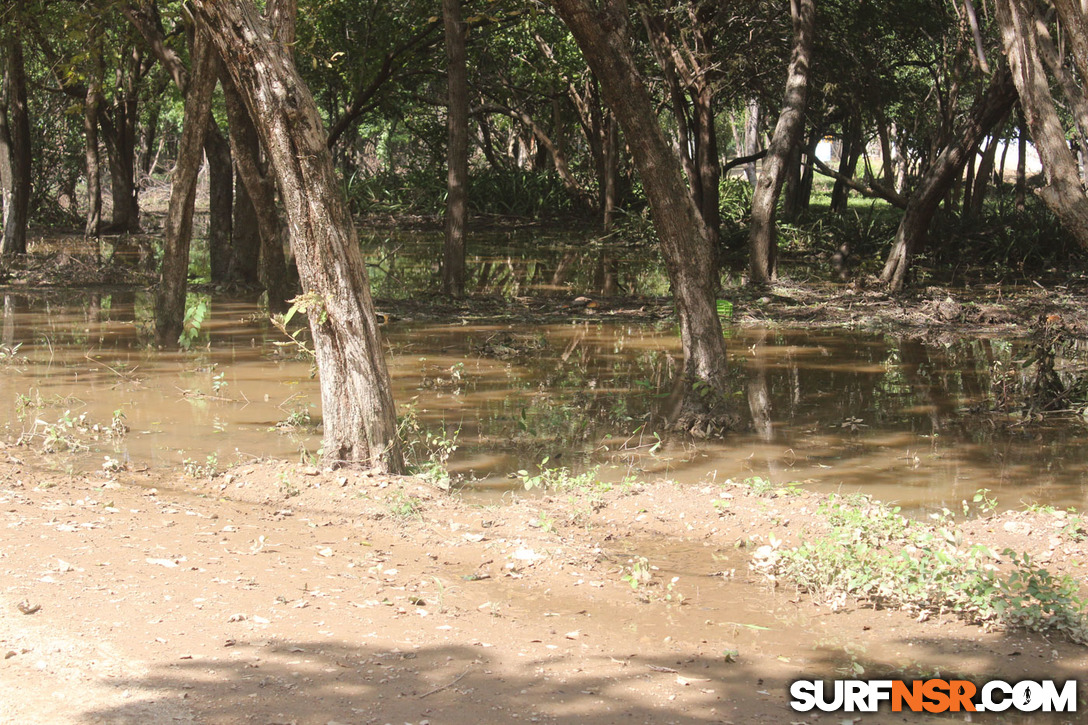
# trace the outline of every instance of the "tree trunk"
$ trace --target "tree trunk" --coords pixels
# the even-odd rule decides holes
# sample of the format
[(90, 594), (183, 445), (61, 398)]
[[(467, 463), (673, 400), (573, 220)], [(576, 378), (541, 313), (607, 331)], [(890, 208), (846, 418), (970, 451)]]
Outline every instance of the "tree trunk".
[(728, 395), (726, 347), (714, 297), (718, 284), (715, 274), (714, 253), (705, 224), (684, 182), (680, 160), (667, 140), (656, 116), (654, 104), (627, 44), (625, 3), (609, 0), (596, 9), (584, 0), (554, 0), (550, 2), (572, 33), (591, 69), (600, 81), (603, 96), (621, 126), (644, 185), (674, 295), (685, 356), (684, 372), (689, 386), (697, 395), (687, 397), (682, 417), (698, 408), (710, 412), (725, 401)]
[(192, 229), (192, 220), (199, 171), (203, 163), (205, 138), (211, 111), (212, 96), (216, 82), (217, 57), (205, 29), (198, 22), (193, 45), (193, 67), (185, 98), (183, 125), (173, 177), (170, 200), (164, 227), (164, 243), (161, 281), (156, 293), (156, 328), (157, 340), (160, 345), (176, 344), (183, 330)]
[(782, 107), (753, 196), (749, 238), (750, 270), (749, 283), (755, 285), (767, 285), (774, 279), (776, 271), (777, 247), (775, 221), (777, 203), (792, 152), (798, 147), (802, 137), (815, 35), (815, 0), (791, 0), (793, 20), (794, 44)]
[[(744, 131), (744, 149), (743, 156), (752, 156), (761, 150), (760, 145), (761, 110), (759, 100), (754, 98), (748, 101), (746, 105), (746, 117)], [(757, 174), (755, 161), (744, 166), (744, 171), (750, 185), (754, 187), (757, 183)]]
[(1026, 197), (1027, 181), (1026, 176), (1027, 154), (1027, 127), (1022, 108), (1021, 107), (1018, 118), (1017, 166), (1014, 193), (1014, 205), (1017, 210), (1024, 210), (1026, 203)]
[(223, 283), (229, 281), (234, 266), (232, 262), (233, 251), (232, 246), (233, 224), (232, 216), (234, 172), (230, 146), (213, 119), (209, 119), (204, 149), (208, 162), (209, 194), (209, 216), (207, 238), (210, 261), (210, 274), (212, 283)]
[(367, 464), (391, 472), (403, 472), (403, 458), (396, 434), (396, 419), (389, 378), (361, 251), (344, 195), (334, 170), (318, 108), (294, 64), (289, 49), (275, 37), (250, 0), (226, 3), (215, 0), (192, 0), (196, 15), (206, 22), (239, 94), (243, 97), (267, 151), (283, 197), (305, 297), (321, 384), (324, 428), (323, 456), (330, 464)]
[(223, 89), (231, 146), (236, 169), (246, 188), (247, 194), (256, 216), (260, 239), (259, 274), (261, 282), (268, 294), (269, 309), (273, 312), (286, 312), (289, 293), (286, 264), (283, 248), (283, 229), (276, 203), (275, 184), (261, 162), (260, 156), (261, 142), (253, 120), (229, 73), (224, 68), (220, 78)]
[(844, 179), (852, 179), (855, 175), (858, 162), (864, 146), (860, 119), (852, 117), (843, 124), (842, 150), (840, 156), (839, 173), (841, 178), (837, 178), (832, 190), (829, 207), (829, 212), (841, 214), (846, 212), (848, 205), (850, 189)]
[[(971, 196), (971, 205), (965, 211), (970, 217), (978, 217), (982, 214), (985, 198), (994, 175), (998, 142), (997, 137), (991, 137), (985, 150), (983, 151), (975, 177), (974, 187)], [(1004, 126), (1004, 118), (999, 124)]]
[(455, 297), (463, 297), (465, 286), (465, 236), (468, 171), (468, 119), (469, 103), (465, 39), (465, 29), (461, 22), (461, 0), (441, 0), (445, 28), (448, 89), (448, 141), (447, 158), (448, 170), (443, 265), (443, 293)]
[(912, 255), (925, 239), (933, 214), (951, 186), (961, 175), (968, 153), (973, 151), (982, 138), (1007, 114), (1016, 98), (1015, 89), (1008, 69), (1002, 68), (994, 73), (984, 94), (976, 101), (956, 138), (938, 156), (921, 180), (909, 200), (880, 279), (893, 293), (903, 290)]
[(95, 238), (96, 260), (99, 246), (97, 241), (101, 228), (102, 204), (101, 181), (101, 168), (99, 148), (99, 113), (104, 100), (102, 90), (104, 67), (100, 37), (95, 31), (89, 39), (91, 51), (91, 65), (84, 108), (85, 157), (87, 208), (84, 231), (85, 238)]
[(712, 247), (717, 251), (719, 247), (721, 222), (720, 211), (720, 194), (719, 185), (721, 173), (721, 165), (718, 150), (713, 104), (714, 96), (712, 88), (709, 83), (704, 83), (691, 92), (693, 104), (693, 126), (696, 156), (695, 161), (699, 182), (699, 192), (698, 199), (699, 209), (709, 234)]
[(1081, 183), (1076, 161), (1070, 148), (1049, 86), (1049, 82), (1041, 60), (1037, 24), (1045, 21), (1037, 15), (1038, 9), (1034, 2), (1028, 5), (1020, 0), (997, 0), (996, 7), (1006, 54), (1020, 98), (1025, 120), (1034, 141), (1041, 160), (1046, 184), (1037, 193), (1082, 247), (1088, 247), (1088, 199)]
[(4, 118), (0, 122), (0, 153), (6, 158), (0, 159), (0, 192), (3, 196), (3, 228), (0, 240), (0, 257), (26, 254), (32, 168), (30, 125), (27, 98), (27, 87), (22, 44), (13, 32), (3, 45), (3, 99), (0, 113)]
[(617, 199), (619, 175), (619, 133), (616, 121), (609, 112), (604, 119), (601, 168), (602, 179), (601, 198), (602, 229), (606, 234), (612, 231), (617, 203)]
[(232, 231), (230, 280), (246, 286), (260, 286), (259, 266), (261, 239), (258, 217), (241, 176), (235, 171), (234, 213)]

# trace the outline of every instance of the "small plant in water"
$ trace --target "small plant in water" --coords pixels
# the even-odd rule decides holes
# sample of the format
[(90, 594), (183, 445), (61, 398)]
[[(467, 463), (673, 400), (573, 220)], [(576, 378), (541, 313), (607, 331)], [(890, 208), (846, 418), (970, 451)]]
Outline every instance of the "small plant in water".
[(629, 584), (632, 590), (636, 590), (647, 585), (652, 581), (653, 575), (647, 558), (643, 556), (639, 556), (630, 560), (625, 568), (625, 572), (620, 578)]
[(992, 496), (992, 490), (985, 488), (977, 490), (972, 499), (973, 503), (977, 505), (985, 514), (991, 514), (996, 510), (998, 503), (996, 497)]
[(573, 474), (569, 468), (563, 467), (547, 468), (550, 457), (545, 457), (538, 466), (539, 472), (531, 475), (526, 469), (519, 470), (516, 475), (521, 480), (525, 490), (531, 490), (535, 488), (558, 491), (597, 490), (603, 492), (611, 489), (611, 484), (598, 480), (599, 466), (592, 467), (579, 474)]
[(449, 489), (454, 482), (448, 470), (448, 462), (453, 453), (458, 449), (458, 439), (460, 428), (449, 434), (444, 427), (437, 431), (425, 429), (419, 420), (414, 405), (408, 404), (398, 423), (398, 436), (403, 443), (405, 450), (405, 457), (412, 472), (443, 489)]
[(22, 356), (19, 351), (23, 343), (17, 343), (13, 345), (5, 344), (0, 344), (0, 364), (10, 365), (19, 361)]

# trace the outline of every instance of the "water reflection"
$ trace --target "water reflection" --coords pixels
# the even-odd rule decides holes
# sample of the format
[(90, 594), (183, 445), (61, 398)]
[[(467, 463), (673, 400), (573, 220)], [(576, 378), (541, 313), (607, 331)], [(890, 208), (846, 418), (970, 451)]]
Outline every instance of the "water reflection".
[[(475, 235), (466, 262), (469, 277), (465, 289), (472, 294), (511, 297), (527, 294), (599, 294), (663, 295), (668, 293), (668, 282), (661, 265), (655, 263), (657, 253), (652, 246), (583, 241), (572, 245), (570, 233), (543, 233), (535, 228), (503, 232), (486, 232)], [(376, 297), (390, 299), (404, 298), (418, 291), (435, 288), (438, 277), (438, 262), (434, 252), (442, 245), (441, 233), (414, 233), (372, 236), (363, 240), (371, 283)]]
[[(954, 509), (979, 488), (990, 488), (1007, 507), (1025, 501), (1083, 507), (1088, 457), (1083, 424), (1067, 420), (1025, 427), (1009, 426), (976, 411), (990, 407), (996, 365), (1007, 367), (1022, 354), (1022, 344), (1000, 340), (968, 340), (940, 347), (883, 335), (760, 329), (732, 330), (730, 345), (736, 403), (749, 413), (752, 429), (715, 442), (665, 436), (662, 420), (675, 396), (679, 341), (672, 325), (582, 323), (521, 329), (515, 326), (394, 323), (385, 327), (396, 399), (402, 408), (411, 406), (424, 426), (458, 434), (461, 446), (452, 460), (452, 469), (480, 489), (512, 486), (507, 474), (549, 458), (549, 465), (604, 465), (603, 475), (620, 478), (630, 470), (691, 483), (760, 476), (781, 484), (796, 480), (821, 490), (863, 490), (910, 507), (944, 505)], [(67, 409), (104, 424), (120, 409), (132, 430), (124, 440), (96, 442), (91, 453), (52, 456), (57, 468), (94, 469), (110, 454), (142, 467), (216, 458), (221, 466), (248, 457), (299, 457), (318, 448), (319, 435), (304, 425), (307, 416), (319, 421), (320, 396), (308, 364), (273, 343), (283, 340), (253, 304), (215, 298), (192, 352), (159, 352), (146, 345), (151, 299), (142, 293), (85, 295), (72, 302), (5, 294), (2, 327), (4, 349), (20, 346), (16, 362), (0, 364), (0, 399), (9, 438), (57, 420)], [(278, 429), (287, 420), (303, 425)]]

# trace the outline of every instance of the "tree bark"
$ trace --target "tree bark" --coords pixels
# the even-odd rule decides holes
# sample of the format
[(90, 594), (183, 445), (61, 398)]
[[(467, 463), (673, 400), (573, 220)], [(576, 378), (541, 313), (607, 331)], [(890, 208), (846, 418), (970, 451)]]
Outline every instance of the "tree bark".
[(0, 258), (26, 253), (32, 169), (30, 123), (27, 96), (27, 84), (22, 45), (13, 31), (3, 45), (3, 98), (0, 114), (4, 117), (0, 122), (0, 153), (6, 158), (0, 159), (0, 192), (3, 196), (3, 228), (0, 240)]
[(248, 286), (260, 286), (259, 261), (260, 257), (261, 237), (259, 220), (245, 185), (239, 173), (235, 171), (234, 213), (232, 229), (231, 268), (228, 276), (232, 281)]
[[(760, 139), (759, 141), (761, 122), (761, 107), (758, 99), (753, 98), (747, 102), (744, 132), (744, 156), (751, 156), (757, 154), (761, 149)], [(750, 185), (754, 187), (758, 180), (755, 161), (745, 165), (744, 171)]]
[(261, 141), (252, 118), (229, 73), (224, 68), (220, 78), (223, 89), (230, 139), (236, 170), (244, 185), (255, 214), (259, 231), (260, 247), (258, 270), (261, 283), (267, 292), (270, 311), (275, 312), (286, 312), (289, 289), (283, 245), (284, 231), (276, 204), (275, 183), (261, 162)]
[(250, 1), (192, 0), (195, 13), (207, 23), (225, 65), (248, 109), (267, 151), (283, 198), (300, 274), (321, 383), (324, 427), (323, 456), (329, 464), (367, 464), (391, 472), (403, 472), (403, 458), (396, 434), (395, 410), (380, 336), (358, 239), (333, 164), (317, 105), (293, 63), (289, 49), (276, 37)]
[[(99, 148), (99, 114), (104, 101), (102, 88), (104, 75), (104, 65), (102, 53), (101, 38), (95, 31), (89, 39), (91, 62), (84, 109), (85, 158), (87, 209), (84, 232), (86, 238), (96, 238), (100, 235), (102, 210), (101, 175), (101, 168)], [(96, 241), (96, 260), (98, 246)]]
[(233, 224), (232, 220), (234, 171), (229, 142), (222, 134), (213, 118), (209, 118), (208, 128), (204, 144), (204, 149), (208, 164), (209, 194), (209, 214), (207, 239), (210, 261), (210, 275), (212, 283), (222, 283), (231, 281), (234, 267), (232, 246)]
[(192, 229), (192, 221), (198, 174), (203, 162), (203, 149), (211, 111), (212, 95), (216, 82), (217, 56), (205, 29), (197, 22), (193, 48), (193, 69), (185, 97), (183, 125), (173, 177), (170, 200), (164, 227), (164, 246), (161, 279), (156, 294), (156, 328), (157, 340), (160, 345), (176, 344), (183, 330)]
[(832, 191), (828, 210), (832, 213), (844, 214), (847, 210), (851, 186), (845, 179), (854, 178), (857, 166), (864, 144), (860, 118), (850, 117), (843, 124), (842, 148), (838, 172)]
[(1022, 107), (1021, 107), (1018, 116), (1017, 164), (1014, 193), (1014, 205), (1017, 210), (1024, 210), (1026, 205), (1027, 179), (1026, 175), (1027, 155), (1027, 127)]
[(1069, 146), (1049, 85), (1049, 81), (1042, 63), (1037, 24), (1043, 22), (1034, 1), (1028, 4), (1018, 0), (997, 0), (996, 7), (1006, 54), (1020, 98), (1025, 120), (1033, 138), (1043, 166), (1045, 185), (1036, 192), (1083, 248), (1088, 246), (1088, 199), (1082, 186), (1076, 160)]
[(775, 218), (777, 204), (791, 155), (801, 141), (815, 38), (815, 0), (790, 0), (793, 14), (794, 47), (789, 67), (783, 104), (753, 196), (749, 240), (750, 271), (749, 283), (755, 285), (767, 285), (775, 278), (777, 253)]
[(654, 105), (627, 43), (625, 3), (612, 0), (601, 2), (598, 10), (584, 0), (550, 0), (552, 4), (573, 35), (591, 69), (600, 81), (602, 94), (622, 128), (645, 189), (673, 291), (685, 357), (684, 371), (690, 388), (706, 395), (686, 397), (695, 406), (699, 396), (706, 410), (725, 400), (728, 391), (726, 346), (714, 299), (719, 280), (715, 279), (714, 251), (705, 224), (684, 182), (680, 161), (667, 139), (657, 119)]
[(465, 29), (461, 21), (461, 0), (442, 0), (442, 10), (445, 28), (448, 90), (447, 202), (446, 206), (443, 263), (443, 293), (455, 297), (463, 297), (465, 286), (465, 236), (468, 175), (468, 115), (469, 107), (465, 35)]
[(972, 152), (984, 136), (1003, 119), (1017, 98), (1009, 69), (1003, 67), (994, 73), (986, 90), (975, 103), (955, 139), (941, 152), (920, 181), (917, 188), (909, 199), (880, 279), (892, 292), (899, 292), (904, 288), (911, 260), (915, 251), (925, 239), (934, 213), (951, 186), (961, 176), (968, 152)]

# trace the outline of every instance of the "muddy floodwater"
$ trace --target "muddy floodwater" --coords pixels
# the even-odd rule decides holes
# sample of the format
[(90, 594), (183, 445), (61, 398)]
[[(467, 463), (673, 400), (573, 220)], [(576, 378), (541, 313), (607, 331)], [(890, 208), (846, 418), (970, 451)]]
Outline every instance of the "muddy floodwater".
[[(1017, 340), (968, 340), (937, 346), (886, 335), (781, 329), (728, 328), (736, 402), (751, 428), (715, 441), (665, 433), (665, 421), (677, 400), (678, 336), (673, 324), (586, 322), (537, 326), (399, 321), (384, 326), (399, 413), (410, 412), (424, 429), (458, 442), (449, 466), (467, 488), (489, 496), (521, 484), (512, 474), (539, 466), (599, 467), (602, 478), (620, 479), (631, 473), (686, 482), (757, 478), (779, 486), (795, 481), (819, 491), (863, 491), (911, 508), (956, 507), (979, 489), (990, 489), (1002, 508), (1031, 503), (1085, 507), (1088, 461), (1084, 424), (1076, 417), (1022, 427), (986, 413), (999, 393), (1000, 372), (1014, 368), (1025, 351)], [(118, 410), (130, 431), (122, 438), (81, 435), (88, 449), (53, 453), (49, 458), (59, 470), (91, 470), (112, 459), (136, 467), (189, 466), (190, 472), (268, 456), (303, 460), (319, 448), (320, 395), (310, 369), (255, 304), (206, 297), (207, 313), (189, 351), (159, 351), (149, 344), (150, 300), (144, 293), (76, 295), (66, 301), (11, 294), (4, 295), (0, 380), (0, 406), (8, 439), (37, 433), (29, 445), (41, 446), (50, 432), (62, 438), (66, 428), (107, 426)]]

